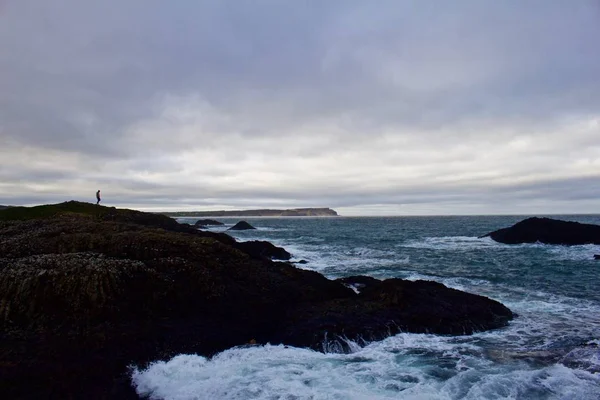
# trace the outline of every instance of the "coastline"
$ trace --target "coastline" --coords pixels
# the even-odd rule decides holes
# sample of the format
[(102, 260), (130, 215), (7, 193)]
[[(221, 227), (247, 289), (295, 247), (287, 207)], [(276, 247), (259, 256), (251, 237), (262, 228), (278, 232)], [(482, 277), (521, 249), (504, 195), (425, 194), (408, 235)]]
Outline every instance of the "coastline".
[(512, 317), (511, 311), (496, 301), (456, 290), (435, 282), (367, 279), (368, 285), (358, 294), (341, 281), (328, 279), (316, 272), (298, 268), (288, 263), (273, 261), (261, 251), (250, 251), (226, 234), (200, 231), (165, 216), (75, 202), (0, 212), (0, 294), (1, 314), (0, 373), (10, 378), (2, 383), (2, 391), (13, 397), (38, 398), (47, 396), (102, 398), (110, 397), (135, 398), (128, 374), (130, 365), (144, 366), (149, 362), (184, 353), (195, 353), (208, 356), (229, 348), (250, 343), (276, 343), (322, 350), (324, 339), (340, 337), (377, 341), (400, 331), (461, 335), (505, 326)]

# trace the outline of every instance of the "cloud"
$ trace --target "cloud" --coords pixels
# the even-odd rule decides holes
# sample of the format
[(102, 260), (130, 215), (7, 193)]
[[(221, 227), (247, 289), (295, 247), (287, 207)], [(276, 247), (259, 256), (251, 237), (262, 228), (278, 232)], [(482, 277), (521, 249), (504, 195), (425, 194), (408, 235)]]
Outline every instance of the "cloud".
[(600, 54), (594, 44), (600, 33), (600, 9), (597, 2), (520, 1), (383, 1), (372, 4), (364, 1), (296, 2), (260, 1), (179, 1), (137, 0), (117, 2), (15, 0), (6, 2), (0, 10), (0, 203), (24, 204), (90, 197), (100, 187), (108, 202), (143, 208), (197, 208), (286, 206), (339, 206), (347, 213), (502, 213), (544, 209), (548, 212), (596, 212), (600, 159)]

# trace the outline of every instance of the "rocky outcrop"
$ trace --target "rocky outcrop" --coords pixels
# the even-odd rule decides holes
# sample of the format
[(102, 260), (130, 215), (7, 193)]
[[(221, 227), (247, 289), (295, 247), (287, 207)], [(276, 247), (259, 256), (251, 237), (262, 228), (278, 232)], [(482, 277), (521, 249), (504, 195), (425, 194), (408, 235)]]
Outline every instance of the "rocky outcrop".
[(257, 229), (248, 223), (245, 221), (241, 221), (237, 223), (232, 227), (227, 230), (248, 230)]
[(428, 281), (410, 281), (399, 279), (389, 279), (381, 281), (368, 277), (358, 277), (347, 279), (348, 284), (361, 285), (360, 293), (352, 298), (339, 298), (316, 304), (303, 304), (288, 313), (278, 337), (281, 342), (318, 349), (329, 348), (344, 350), (346, 343), (335, 339), (345, 338), (357, 341), (373, 341), (401, 332), (431, 333), (460, 335), (505, 326), (513, 316), (510, 310), (494, 300), (449, 288), (439, 283)]
[(334, 340), (338, 337), (377, 339), (399, 331), (462, 334), (504, 326), (512, 316), (510, 310), (490, 299), (453, 290), (433, 282), (365, 279), (369, 283), (357, 294), (340, 282), (332, 281), (317, 273), (296, 268), (288, 263), (270, 261), (268, 255), (226, 235), (200, 231), (161, 216), (79, 203), (64, 204), (38, 209), (20, 209), (13, 215), (0, 211), (0, 381), (2, 398), (137, 398), (128, 379), (128, 366), (137, 365), (183, 353), (210, 355), (233, 346), (248, 343), (284, 343), (321, 349), (324, 339)]
[(289, 260), (292, 255), (283, 248), (274, 245), (269, 242), (263, 241), (248, 241), (246, 242), (239, 242), (234, 245), (235, 248), (239, 249), (252, 256), (256, 258), (260, 258), (265, 257), (270, 259), (281, 260)]
[(201, 219), (197, 221), (196, 221), (194, 225), (195, 226), (221, 226), (225, 224), (222, 222), (210, 219)]
[(545, 244), (566, 245), (600, 244), (600, 226), (596, 225), (567, 221), (555, 220), (556, 219), (532, 217), (524, 220), (510, 227), (497, 230), (482, 237), (489, 237), (498, 242), (509, 244), (532, 243), (540, 242)]

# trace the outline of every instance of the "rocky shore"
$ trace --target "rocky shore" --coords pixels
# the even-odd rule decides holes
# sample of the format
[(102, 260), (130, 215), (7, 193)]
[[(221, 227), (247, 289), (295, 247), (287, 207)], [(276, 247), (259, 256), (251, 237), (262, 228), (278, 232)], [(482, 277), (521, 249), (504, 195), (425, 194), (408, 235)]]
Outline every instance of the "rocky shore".
[(495, 241), (507, 244), (540, 243), (558, 245), (569, 245), (600, 244), (600, 225), (586, 224), (570, 221), (565, 221), (547, 218), (532, 217), (519, 222), (511, 227), (503, 228), (489, 233), (481, 237), (490, 237)]
[(266, 242), (239, 243), (228, 235), (202, 231), (165, 216), (75, 202), (31, 208), (12, 208), (0, 211), (0, 392), (6, 398), (30, 398), (93, 399), (138, 398), (130, 385), (129, 368), (182, 353), (196, 353), (208, 356), (233, 346), (251, 343), (282, 343), (321, 350), (326, 346), (343, 350), (343, 341), (335, 341), (339, 337), (368, 341), (376, 340), (401, 331), (460, 335), (505, 326), (513, 316), (510, 310), (494, 300), (447, 288), (439, 283), (393, 279), (381, 281), (366, 277), (352, 277), (337, 281), (271, 258), (289, 258), (289, 253)]

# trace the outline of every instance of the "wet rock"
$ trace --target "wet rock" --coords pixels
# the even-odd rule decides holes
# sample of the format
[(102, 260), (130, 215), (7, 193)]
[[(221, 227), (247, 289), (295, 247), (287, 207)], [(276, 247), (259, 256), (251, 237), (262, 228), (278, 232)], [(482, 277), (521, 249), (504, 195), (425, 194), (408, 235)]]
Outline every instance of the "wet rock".
[(594, 254), (594, 259), (596, 260), (600, 260), (600, 254), (596, 254), (595, 256)]
[[(304, 346), (320, 349), (330, 341), (337, 341), (337, 345), (343, 349), (347, 346), (346, 341), (337, 339), (346, 338), (360, 342), (376, 340), (401, 332), (428, 333), (460, 335), (497, 328), (504, 326), (513, 318), (512, 311), (495, 300), (449, 288), (439, 283), (428, 281), (408, 281), (400, 279), (390, 279), (381, 281), (366, 279), (362, 280), (366, 285), (355, 298), (340, 298), (317, 304), (302, 304), (289, 313), (278, 334), (281, 341), (298, 346)], [(353, 277), (354, 283), (360, 280)]]
[(227, 230), (246, 230), (257, 229), (248, 223), (245, 221), (240, 221), (232, 227)]
[(245, 242), (239, 242), (234, 245), (234, 247), (243, 251), (253, 257), (258, 258), (266, 257), (270, 259), (279, 260), (288, 260), (291, 258), (291, 254), (281, 247), (276, 246), (266, 241), (249, 241)]
[(216, 220), (208, 219), (201, 219), (197, 221), (196, 221), (194, 225), (195, 226), (220, 226), (225, 224), (221, 222)]
[(549, 218), (544, 218), (532, 217), (524, 220), (508, 228), (500, 229), (482, 236), (489, 237), (498, 242), (509, 244), (532, 243), (540, 242), (546, 244), (567, 245), (600, 244), (600, 226), (575, 222), (557, 220)]

